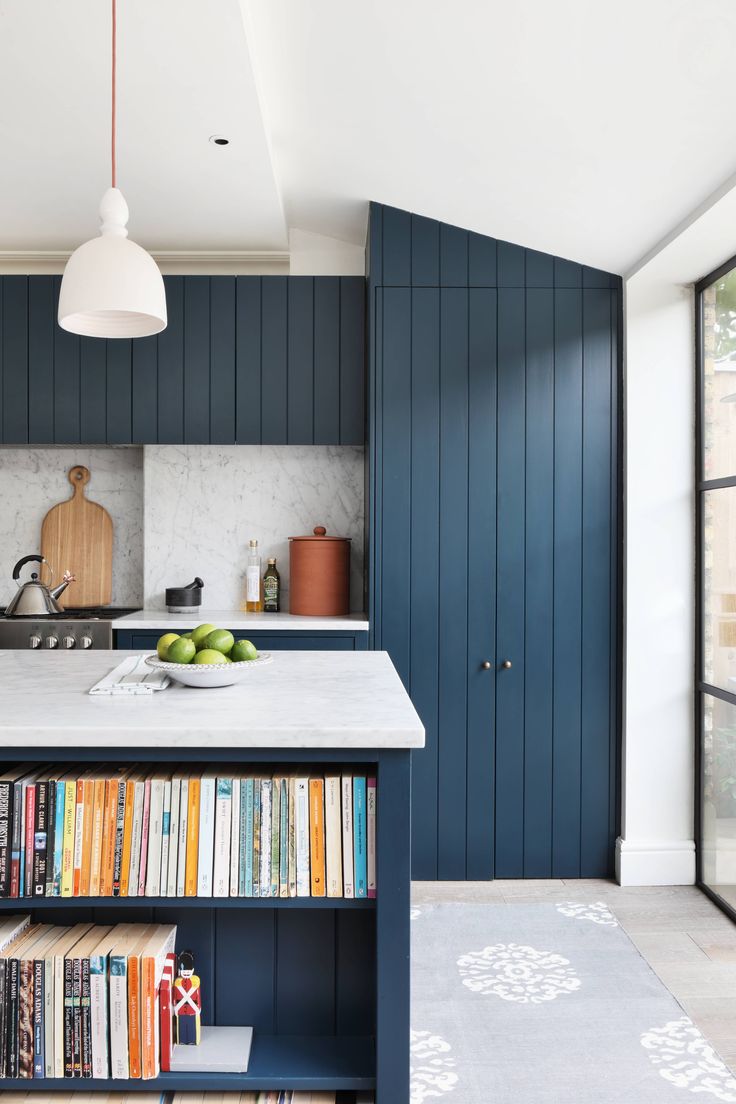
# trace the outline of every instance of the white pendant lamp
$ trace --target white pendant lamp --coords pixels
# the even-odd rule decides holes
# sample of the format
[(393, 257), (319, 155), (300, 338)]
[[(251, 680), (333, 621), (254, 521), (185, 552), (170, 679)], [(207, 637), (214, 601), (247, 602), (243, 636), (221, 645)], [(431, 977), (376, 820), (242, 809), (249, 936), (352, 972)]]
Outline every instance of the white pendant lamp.
[(153, 335), (163, 330), (167, 324), (165, 291), (162, 276), (153, 258), (127, 236), (128, 207), (122, 194), (116, 186), (116, 0), (112, 0), (112, 134), (111, 146), (112, 185), (103, 195), (100, 206), (100, 235), (77, 248), (67, 262), (61, 285), (58, 310), (59, 325), (65, 330), (80, 335), (104, 338), (133, 338)]

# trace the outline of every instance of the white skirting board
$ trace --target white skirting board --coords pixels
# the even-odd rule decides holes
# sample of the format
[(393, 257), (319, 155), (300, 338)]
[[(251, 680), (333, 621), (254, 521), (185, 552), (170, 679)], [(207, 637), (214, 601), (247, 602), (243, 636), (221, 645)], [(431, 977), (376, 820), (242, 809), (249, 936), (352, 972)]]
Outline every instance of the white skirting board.
[(621, 886), (691, 885), (695, 883), (695, 845), (693, 840), (671, 841), (653, 841), (629, 840), (619, 837), (616, 842), (615, 863), (616, 879)]
[(202, 1026), (200, 1045), (175, 1045), (172, 1050), (171, 1073), (205, 1072), (210, 1073), (247, 1073), (253, 1034), (253, 1027), (225, 1026)]

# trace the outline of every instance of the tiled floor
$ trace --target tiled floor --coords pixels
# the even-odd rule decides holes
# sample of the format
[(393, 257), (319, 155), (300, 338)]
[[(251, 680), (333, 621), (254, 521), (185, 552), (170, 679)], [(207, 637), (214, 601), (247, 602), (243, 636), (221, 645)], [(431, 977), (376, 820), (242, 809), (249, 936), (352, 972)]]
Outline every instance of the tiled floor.
[(736, 1070), (736, 926), (696, 887), (665, 887), (623, 888), (604, 880), (550, 880), (475, 882), (413, 882), (412, 900), (414, 904), (446, 902), (498, 903), (512, 907), (516, 903), (576, 901), (583, 902), (604, 901), (615, 914), (622, 926), (645, 959), (725, 1061)]

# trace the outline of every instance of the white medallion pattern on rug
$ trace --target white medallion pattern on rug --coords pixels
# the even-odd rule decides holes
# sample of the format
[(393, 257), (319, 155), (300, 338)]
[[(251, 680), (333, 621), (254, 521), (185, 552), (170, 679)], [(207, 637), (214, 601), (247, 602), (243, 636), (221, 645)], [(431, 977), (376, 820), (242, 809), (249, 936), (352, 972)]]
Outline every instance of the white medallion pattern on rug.
[(692, 1093), (707, 1094), (717, 1100), (731, 1104), (736, 1103), (736, 1078), (688, 1017), (684, 1016), (678, 1019), (667, 1022), (663, 1027), (650, 1029), (641, 1035), (641, 1045), (649, 1051), (649, 1057), (653, 1065), (659, 1068), (661, 1076), (677, 1087), (689, 1089)]
[(560, 914), (577, 919), (588, 920), (600, 925), (618, 927), (618, 922), (613, 914), (604, 902), (600, 901), (587, 904), (573, 901), (558, 902), (555, 907)]
[(458, 1075), (454, 1072), (455, 1060), (450, 1055), (452, 1048), (444, 1038), (428, 1031), (416, 1031), (412, 1029), (410, 1035), (411, 1064), (410, 1069), (410, 1104), (423, 1104), (424, 1101), (444, 1095), (454, 1090), (459, 1080)]
[(581, 981), (567, 959), (551, 951), (543, 951), (524, 945), (499, 943), (477, 952), (469, 952), (456, 961), (463, 984), (471, 990), (485, 995), (492, 994), (509, 1001), (538, 1004), (578, 990), (581, 986)]

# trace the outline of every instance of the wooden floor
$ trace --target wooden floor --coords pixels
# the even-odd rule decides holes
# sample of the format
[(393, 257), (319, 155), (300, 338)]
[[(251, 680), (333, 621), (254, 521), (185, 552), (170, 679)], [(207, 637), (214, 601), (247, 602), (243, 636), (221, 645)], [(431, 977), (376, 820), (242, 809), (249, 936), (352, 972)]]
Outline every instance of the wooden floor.
[(496, 903), (511, 906), (520, 903), (574, 901), (587, 902), (604, 901), (615, 914), (621, 925), (655, 972), (725, 1061), (736, 1071), (736, 926), (696, 887), (665, 887), (623, 888), (604, 880), (502, 880), (491, 882), (413, 882), (412, 900), (416, 905), (444, 902)]

